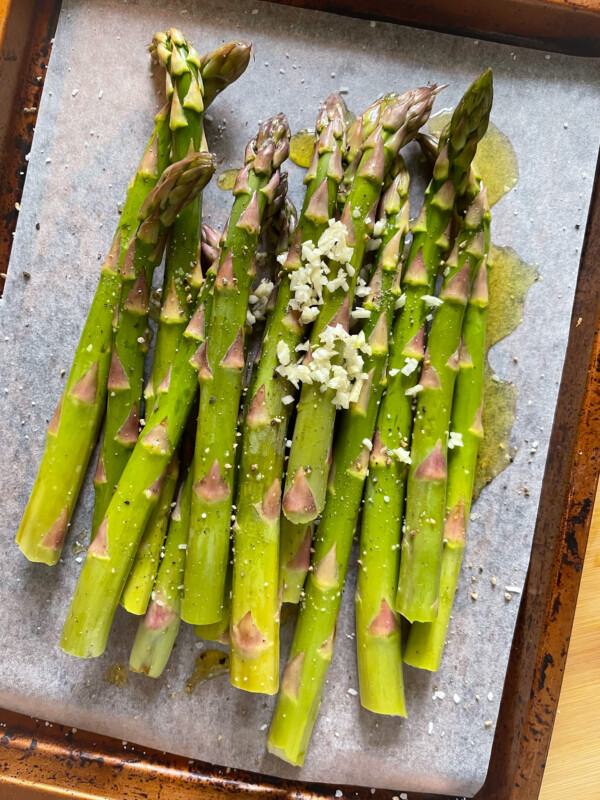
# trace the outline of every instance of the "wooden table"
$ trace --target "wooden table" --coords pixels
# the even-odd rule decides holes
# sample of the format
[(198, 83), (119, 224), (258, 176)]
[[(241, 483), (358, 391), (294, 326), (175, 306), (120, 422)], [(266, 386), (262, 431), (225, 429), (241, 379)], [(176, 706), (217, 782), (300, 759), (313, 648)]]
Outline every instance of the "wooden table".
[(582, 578), (564, 678), (541, 792), (539, 800), (600, 800), (600, 491), (597, 496), (589, 537)]

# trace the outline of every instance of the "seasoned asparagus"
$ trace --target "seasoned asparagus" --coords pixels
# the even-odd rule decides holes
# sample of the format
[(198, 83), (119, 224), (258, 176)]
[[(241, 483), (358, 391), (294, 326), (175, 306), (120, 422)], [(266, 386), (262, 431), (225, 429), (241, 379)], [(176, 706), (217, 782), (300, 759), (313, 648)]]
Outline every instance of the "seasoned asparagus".
[(162, 486), (158, 502), (152, 511), (140, 543), (130, 572), (121, 597), (121, 603), (128, 612), (138, 615), (142, 615), (146, 612), (159, 566), (161, 550), (163, 546), (171, 512), (171, 505), (175, 493), (179, 471), (179, 461), (176, 453), (170, 464)]
[(185, 548), (188, 534), (192, 487), (192, 474), (190, 470), (180, 488), (176, 504), (171, 514), (164, 552), (153, 589), (153, 597), (144, 616), (140, 621), (130, 656), (129, 666), (132, 671), (145, 673), (151, 677), (160, 677), (168, 661), (180, 627), (181, 586), (185, 567)]
[(319, 707), (329, 664), (333, 653), (337, 621), (354, 534), (356, 528), (378, 409), (385, 382), (384, 374), (388, 351), (388, 338), (396, 297), (392, 288), (400, 260), (399, 245), (407, 226), (406, 215), (399, 225), (398, 236), (392, 237), (382, 252), (378, 267), (370, 283), (370, 292), (363, 305), (370, 313), (361, 332), (369, 345), (364, 365), (367, 378), (362, 387), (360, 397), (341, 416), (339, 433), (335, 445), (332, 469), (327, 488), (327, 497), (322, 518), (316, 530), (313, 556), (289, 658), (283, 674), (280, 693), (272, 722), (267, 745), (270, 752), (295, 765), (302, 765)]
[[(359, 552), (358, 581), (355, 600), (356, 614), (356, 640), (361, 704), (366, 708), (379, 713), (406, 716), (400, 642), (400, 621), (394, 609), (399, 559), (398, 519), (390, 515), (391, 497), (387, 494), (395, 489), (383, 475), (391, 459), (399, 457), (400, 453), (389, 453), (382, 445), (381, 435), (377, 431), (370, 456), (369, 477), (366, 485)], [(389, 283), (390, 275), (398, 277), (392, 288), (394, 305), (398, 302), (401, 292), (398, 268), (398, 261), (403, 251), (405, 237), (408, 230), (408, 175), (402, 163), (394, 180), (382, 199), (382, 217), (380, 224), (384, 225), (378, 258), (385, 280)], [(379, 424), (387, 406), (384, 395), (377, 418)], [(388, 547), (390, 538), (397, 542), (396, 549)]]
[[(196, 363), (193, 359), (204, 336), (204, 302), (209, 302), (211, 283), (208, 279), (199, 297), (198, 307), (189, 324), (175, 360), (169, 391), (162, 395), (140, 436), (97, 533), (88, 550), (63, 631), (61, 645), (66, 652), (82, 657), (92, 657), (103, 653), (114, 614), (145, 526), (158, 499), (167, 468), (175, 453), (197, 390)], [(217, 162), (214, 156), (200, 152), (166, 169), (159, 185), (149, 200), (159, 208), (154, 212), (170, 220), (184, 203), (202, 189), (214, 172)], [(180, 173), (179, 182), (172, 179)]]
[(461, 444), (451, 449), (448, 455), (448, 472), (440, 587), (440, 602), (436, 619), (430, 623), (414, 623), (411, 627), (404, 656), (405, 662), (413, 666), (433, 671), (439, 669), (463, 555), (473, 490), (478, 448), (483, 435), (482, 421), (483, 381), (485, 358), (485, 341), (488, 301), (488, 255), (490, 243), (489, 220), (488, 215), (484, 219), (485, 241), (485, 254), (474, 280), (464, 318), (461, 345), (459, 352), (459, 371), (456, 377), (451, 417), (450, 432)]
[[(245, 42), (236, 41), (223, 45), (199, 59), (195, 52), (178, 31), (172, 29), (166, 34), (156, 34), (154, 42), (154, 53), (167, 69), (168, 91), (177, 93), (181, 111), (173, 121), (171, 160), (175, 161), (185, 156), (190, 150), (207, 149), (203, 136), (203, 113), (218, 94), (244, 73), (249, 61), (252, 46)], [(199, 223), (202, 217), (202, 199), (200, 195), (194, 203), (189, 205), (179, 216), (171, 229), (167, 245), (163, 286), (163, 302), (157, 330), (152, 373), (144, 393), (148, 404), (153, 403), (156, 392), (162, 388), (194, 306), (199, 286), (196, 270), (199, 239)]]
[(16, 537), (19, 547), (29, 560), (54, 565), (59, 560), (69, 524), (93, 448), (96, 442), (105, 408), (113, 342), (113, 318), (121, 295), (122, 277), (120, 267), (138, 224), (138, 215), (147, 196), (155, 186), (167, 162), (167, 154), (170, 138), (167, 104), (156, 116), (154, 129), (132, 182), (130, 183), (113, 244), (103, 265), (98, 286), (77, 348), (64, 392), (59, 401), (48, 429), (45, 447), (38, 473)]
[[(344, 140), (346, 108), (340, 96), (332, 94), (322, 105), (317, 119), (314, 169), (309, 171), (303, 207), (295, 237), (285, 259), (274, 309), (269, 318), (262, 345), (259, 364), (250, 392), (242, 439), (241, 476), (234, 533), (234, 574), (233, 579), (231, 657), (230, 662), (232, 683), (240, 688), (271, 694), (277, 692), (279, 673), (279, 543), (280, 501), (286, 437), (292, 406), (289, 400), (294, 389), (287, 379), (276, 372), (282, 350), (293, 354), (303, 335), (304, 327), (300, 313), (289, 306), (292, 298), (291, 277), (300, 265), (302, 242), (317, 241), (327, 226), (327, 220), (334, 212), (337, 189), (341, 178), (341, 155)], [(324, 192), (327, 199), (326, 221), (314, 221), (313, 216), (314, 199)]]
[(242, 386), (246, 313), (255, 267), (254, 258), (264, 212), (268, 202), (273, 200), (279, 181), (279, 168), (288, 155), (290, 133), (285, 116), (279, 115), (261, 124), (258, 135), (247, 145), (244, 169), (239, 173), (234, 190), (235, 198), (223, 246), (210, 325), (212, 333), (202, 351), (202, 365), (198, 374), (201, 392), (194, 462), (194, 486), (181, 615), (184, 620), (193, 624), (210, 624), (221, 619), (228, 559), (237, 419)]
[[(373, 229), (374, 219), (385, 174), (402, 146), (412, 139), (429, 115), (436, 92), (436, 87), (423, 87), (389, 99), (388, 105), (382, 105), (374, 132), (363, 142), (361, 159), (341, 218), (346, 231), (346, 243), (351, 250), (344, 282), (332, 291), (325, 289), (324, 302), (311, 334), (310, 345), (312, 352), (322, 344), (322, 335), (327, 327), (337, 330), (338, 324), (345, 331), (349, 329), (350, 312), (366, 246)], [(287, 518), (295, 524), (312, 522), (323, 509), (336, 411), (336, 404), (339, 394), (332, 388), (305, 382), (301, 393), (290, 454), (283, 504), (283, 510)], [(321, 217), (326, 220), (327, 210), (322, 208)], [(341, 397), (341, 405), (348, 405)]]

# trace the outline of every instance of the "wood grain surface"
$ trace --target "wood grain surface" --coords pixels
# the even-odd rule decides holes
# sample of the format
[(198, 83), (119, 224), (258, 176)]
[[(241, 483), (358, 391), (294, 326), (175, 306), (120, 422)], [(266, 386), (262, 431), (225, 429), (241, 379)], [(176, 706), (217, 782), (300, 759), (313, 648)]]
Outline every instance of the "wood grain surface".
[(564, 800), (569, 797), (578, 800), (600, 800), (600, 491), (597, 497), (589, 537), (566, 668), (539, 800)]

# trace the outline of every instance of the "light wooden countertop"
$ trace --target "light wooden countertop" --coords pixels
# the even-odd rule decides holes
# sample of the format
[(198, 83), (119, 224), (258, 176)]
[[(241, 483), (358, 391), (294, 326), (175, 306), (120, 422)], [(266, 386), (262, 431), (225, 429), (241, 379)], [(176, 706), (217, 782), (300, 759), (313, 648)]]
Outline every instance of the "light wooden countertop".
[(600, 800), (600, 491), (597, 496), (589, 537), (577, 606), (560, 697), (541, 793), (540, 800)]

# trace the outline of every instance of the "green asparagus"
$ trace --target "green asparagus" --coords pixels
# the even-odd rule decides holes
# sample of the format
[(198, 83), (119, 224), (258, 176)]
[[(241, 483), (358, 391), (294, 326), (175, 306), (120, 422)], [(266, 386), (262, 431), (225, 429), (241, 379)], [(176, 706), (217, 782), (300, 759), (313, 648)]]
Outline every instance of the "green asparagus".
[[(101, 654), (105, 648), (112, 620), (145, 526), (158, 499), (167, 468), (175, 453), (197, 391), (196, 359), (198, 344), (204, 337), (204, 304), (209, 302), (211, 283), (208, 278), (199, 296), (198, 307), (189, 324), (173, 365), (173, 374), (169, 391), (161, 395), (140, 436), (94, 539), (89, 548), (63, 630), (61, 645), (66, 652), (82, 657), (91, 657)], [(201, 152), (166, 169), (157, 188), (149, 199), (165, 222), (170, 221), (188, 199), (203, 188), (216, 169), (216, 157)]]
[(141, 540), (130, 572), (121, 597), (121, 604), (130, 613), (143, 616), (146, 612), (159, 566), (161, 550), (163, 546), (171, 512), (171, 507), (177, 484), (179, 469), (179, 462), (176, 454), (170, 464), (162, 486), (158, 502), (152, 512)]
[(133, 672), (142, 672), (154, 678), (160, 677), (168, 661), (180, 627), (181, 586), (185, 567), (185, 550), (187, 539), (192, 488), (192, 473), (190, 469), (184, 482), (180, 488), (177, 501), (170, 518), (168, 533), (162, 558), (153, 590), (153, 595), (145, 616), (140, 620), (130, 656), (129, 666)]
[[(377, 125), (362, 146), (362, 156), (342, 216), (342, 221), (346, 230), (346, 242), (353, 251), (346, 269), (347, 281), (332, 292), (324, 291), (324, 303), (311, 333), (310, 346), (313, 351), (322, 343), (321, 336), (327, 327), (348, 330), (351, 306), (367, 243), (373, 230), (374, 218), (385, 175), (401, 147), (412, 139), (429, 115), (436, 92), (436, 87), (424, 87), (390, 99), (387, 105), (382, 105)], [(290, 454), (283, 504), (283, 510), (287, 518), (295, 524), (312, 522), (323, 509), (336, 411), (336, 390), (328, 387), (323, 392), (320, 384), (304, 382), (301, 393)], [(322, 209), (322, 217), (326, 219), (326, 208)]]
[(395, 272), (399, 267), (399, 236), (391, 244), (373, 276), (363, 308), (371, 312), (362, 331), (370, 347), (364, 363), (365, 378), (358, 401), (351, 404), (341, 417), (323, 515), (316, 531), (313, 557), (297, 622), (291, 652), (283, 674), (280, 691), (267, 743), (270, 752), (295, 765), (302, 765), (319, 707), (328, 667), (332, 657), (338, 616), (353, 539), (356, 528), (378, 409), (385, 381), (384, 376), (388, 350), (388, 337), (396, 298), (392, 290)]
[(237, 418), (242, 386), (246, 313), (255, 267), (254, 258), (264, 212), (268, 202), (273, 200), (279, 181), (279, 168), (289, 153), (289, 132), (286, 117), (279, 115), (262, 124), (257, 137), (247, 145), (245, 166), (238, 175), (234, 189), (235, 198), (223, 246), (210, 325), (212, 333), (203, 349), (201, 366), (198, 375), (201, 390), (194, 464), (194, 484), (181, 616), (184, 620), (193, 624), (208, 624), (219, 621), (222, 615), (229, 546)]
[[(172, 146), (171, 159), (175, 161), (185, 156), (190, 150), (207, 149), (203, 137), (203, 112), (220, 92), (242, 75), (249, 62), (251, 46), (245, 42), (237, 41), (223, 45), (199, 59), (179, 31), (172, 29), (168, 33), (155, 36), (153, 50), (157, 58), (167, 69), (168, 91), (175, 94), (182, 110), (172, 122)], [(169, 370), (193, 309), (199, 287), (195, 273), (199, 240), (199, 223), (202, 217), (202, 201), (201, 196), (178, 217), (171, 229), (166, 249), (165, 270), (163, 286), (163, 303), (158, 324), (152, 372), (144, 393), (148, 404), (152, 403), (157, 391), (164, 390)]]
[[(389, 547), (391, 532), (399, 528), (399, 520), (393, 517), (393, 504), (390, 496), (396, 487), (389, 485), (385, 473), (392, 458), (399, 458), (400, 453), (389, 453), (382, 444), (381, 432), (377, 431), (370, 457), (369, 477), (366, 486), (362, 521), (358, 568), (358, 581), (355, 600), (356, 612), (356, 641), (361, 703), (365, 708), (378, 713), (406, 716), (400, 642), (400, 621), (394, 609), (399, 559), (399, 542), (394, 549)], [(397, 277), (391, 292), (394, 304), (398, 302), (401, 290), (398, 260), (403, 251), (405, 237), (408, 230), (408, 174), (401, 165), (398, 174), (382, 200), (382, 222), (384, 226), (379, 255), (384, 277), (389, 284), (390, 274)], [(387, 406), (385, 395), (376, 418), (379, 424)], [(378, 513), (373, 513), (376, 506)]]
[(398, 611), (411, 622), (433, 622), (437, 616), (447, 477), (447, 443), (453, 444), (449, 431), (454, 385), (459, 366), (460, 339), (464, 314), (472, 282), (485, 254), (485, 231), (489, 222), (489, 209), (484, 188), (467, 210), (453, 250), (447, 260), (439, 300), (442, 304), (435, 308), (421, 373), (411, 448), (411, 458), (407, 486), (407, 496), (396, 606)]
[(433, 671), (439, 669), (465, 545), (467, 523), (470, 511), (478, 448), (483, 435), (482, 423), (483, 381), (485, 358), (485, 339), (488, 303), (487, 260), (490, 245), (489, 216), (484, 219), (485, 239), (485, 254), (472, 286), (463, 324), (461, 347), (459, 351), (459, 368), (454, 391), (450, 430), (461, 437), (462, 444), (451, 449), (448, 456), (448, 474), (445, 517), (444, 521), (440, 589), (440, 602), (436, 619), (430, 623), (414, 623), (411, 627), (404, 656), (405, 662), (413, 666)]
[(105, 408), (113, 342), (113, 319), (121, 294), (122, 278), (120, 267), (138, 224), (138, 214), (147, 196), (154, 187), (163, 169), (170, 139), (167, 104), (156, 116), (154, 129), (136, 173), (129, 186), (113, 244), (103, 265), (98, 286), (77, 348), (64, 392), (59, 401), (48, 429), (45, 447), (37, 477), (16, 537), (19, 547), (29, 560), (54, 565), (59, 560), (69, 524), (92, 451), (96, 442)]
[[(341, 153), (343, 149), (346, 109), (341, 97), (332, 94), (323, 104), (317, 117), (315, 159), (306, 181), (307, 187), (302, 211), (295, 237), (285, 259), (274, 309), (268, 320), (257, 372), (252, 384), (243, 431), (240, 471), (241, 476), (234, 530), (234, 561), (231, 650), (230, 666), (232, 684), (245, 690), (272, 694), (277, 691), (279, 674), (279, 535), (280, 501), (286, 437), (292, 406), (289, 401), (293, 388), (289, 381), (275, 371), (279, 363), (278, 352), (294, 353), (303, 336), (304, 326), (299, 313), (290, 307), (292, 296), (290, 278), (300, 265), (302, 242), (318, 240), (335, 209), (336, 195), (341, 175)], [(321, 195), (326, 197), (326, 218), (315, 222), (313, 210)]]

